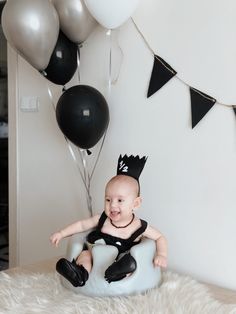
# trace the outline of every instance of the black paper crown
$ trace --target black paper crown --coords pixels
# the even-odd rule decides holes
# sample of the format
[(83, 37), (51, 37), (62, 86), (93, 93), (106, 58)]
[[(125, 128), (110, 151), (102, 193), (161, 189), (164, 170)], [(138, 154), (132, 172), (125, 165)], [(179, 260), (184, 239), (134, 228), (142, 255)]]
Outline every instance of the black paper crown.
[(138, 181), (139, 181), (139, 177), (143, 169), (147, 159), (146, 155), (141, 158), (137, 155), (138, 156), (134, 156), (132, 155), (128, 156), (125, 154), (124, 156), (120, 155), (118, 160), (117, 171), (117, 175), (125, 175), (130, 176), (134, 178)]

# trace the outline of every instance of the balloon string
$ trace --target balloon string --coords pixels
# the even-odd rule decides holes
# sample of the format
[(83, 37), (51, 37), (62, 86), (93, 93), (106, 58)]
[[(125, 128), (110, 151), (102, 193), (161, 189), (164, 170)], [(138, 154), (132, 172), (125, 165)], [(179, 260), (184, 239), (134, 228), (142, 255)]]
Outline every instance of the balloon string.
[(77, 66), (78, 72), (77, 70), (78, 74), (78, 83), (80, 84), (81, 79), (80, 68), (80, 56), (79, 49), (81, 46), (82, 45), (78, 45), (77, 52)]
[[(67, 146), (72, 158), (74, 161), (78, 169), (83, 182), (86, 190), (89, 195), (89, 193), (88, 189), (85, 179), (81, 170), (78, 162), (72, 147), (69, 141), (65, 135), (64, 137), (66, 141), (67, 145)], [(50, 100), (54, 110), (56, 113), (56, 107), (54, 102), (53, 99), (52, 93), (47, 83), (47, 88)]]
[[(88, 209), (91, 217), (93, 215), (92, 198), (90, 192), (91, 181), (88, 169), (86, 160), (87, 154), (85, 150), (81, 149), (78, 148), (78, 150), (81, 162), (83, 166), (83, 178), (86, 189), (86, 197)], [(78, 75), (78, 84), (82, 83), (81, 82), (80, 62), (80, 57), (79, 48), (83, 47), (81, 46), (83, 45), (78, 45), (77, 53), (77, 57)]]
[[(86, 195), (87, 204), (91, 217), (93, 213), (92, 210), (92, 200), (90, 192), (90, 186), (89, 173), (87, 167), (86, 158), (86, 154), (84, 154), (84, 150), (78, 149), (78, 150), (82, 165), (83, 165), (83, 178), (86, 189), (87, 194)], [(80, 64), (80, 50), (79, 50), (82, 46), (80, 43), (77, 47), (77, 67), (78, 79), (78, 83), (79, 85), (81, 81)]]
[(85, 156), (84, 152), (83, 154), (84, 150), (82, 149), (78, 149), (79, 154), (81, 161), (81, 162), (83, 166), (83, 176), (87, 189), (87, 191), (89, 194), (88, 185), (91, 185), (88, 182), (89, 175), (88, 172), (87, 168), (87, 164)]
[(108, 89), (107, 93), (109, 97), (111, 90), (111, 83), (112, 77), (111, 79), (112, 73), (112, 30), (108, 30), (107, 33), (107, 34), (109, 37), (109, 61), (108, 68), (109, 66), (108, 71)]
[[(108, 103), (109, 103), (111, 92), (112, 73), (112, 31), (108, 29), (107, 34), (108, 35), (110, 40), (109, 41), (110, 45), (109, 46), (109, 63), (108, 88), (107, 97)], [(88, 172), (88, 182), (87, 180), (88, 186), (88, 191), (90, 191), (90, 186), (91, 180), (93, 176), (98, 162), (101, 154), (102, 149), (104, 145), (105, 140), (107, 133), (107, 131), (108, 127), (107, 127), (104, 133), (101, 143), (96, 160), (95, 161), (93, 168), (91, 172), (91, 174), (90, 176), (88, 171), (87, 174)], [(82, 162), (84, 163), (83, 159)], [(80, 153), (80, 150), (79, 151)]]
[[(115, 30), (108, 30), (106, 34), (109, 36), (109, 73), (108, 86), (109, 92), (110, 94), (111, 86), (112, 84), (116, 84), (119, 78), (120, 73), (123, 61), (124, 55), (123, 51), (119, 43), (118, 36), (118, 31), (117, 29)], [(117, 69), (113, 68), (113, 63), (118, 67)], [(116, 62), (114, 62), (114, 61), (116, 56)]]
[(104, 145), (105, 140), (107, 131), (107, 127), (104, 133), (104, 134), (100, 147), (97, 158), (96, 160), (90, 176), (90, 180), (92, 179), (93, 175), (99, 159), (102, 149)]
[(93, 215), (92, 200), (92, 198), (90, 192), (90, 182), (89, 172), (87, 167), (87, 163), (86, 160), (87, 154), (86, 150), (82, 149), (79, 149), (79, 153), (81, 160), (82, 163), (84, 168), (84, 176), (86, 184), (87, 190), (87, 194), (86, 196), (88, 209), (90, 213), (91, 217)]
[(68, 145), (68, 148), (73, 159), (75, 163), (76, 164), (81, 176), (83, 182), (86, 190), (88, 193), (87, 186), (85, 179), (81, 170), (79, 166), (79, 164), (77, 160), (74, 152), (72, 147), (69, 142), (67, 138), (65, 136), (65, 139)]
[(86, 186), (87, 194), (87, 198), (88, 208), (90, 212), (91, 216), (93, 212), (92, 205), (92, 199), (90, 191), (92, 177), (93, 177), (95, 170), (101, 154), (102, 148), (103, 148), (107, 132), (107, 127), (106, 129), (103, 136), (101, 144), (99, 149), (98, 154), (96, 159), (92, 170), (91, 175), (89, 175), (89, 172), (87, 166), (86, 159), (87, 155), (86, 151), (82, 149), (78, 149), (81, 161), (84, 167), (84, 179)]
[[(85, 150), (78, 149), (81, 161), (83, 165), (84, 170), (84, 174), (83, 174), (86, 187), (87, 195), (87, 204), (91, 215), (91, 217), (93, 213), (92, 204), (92, 198), (90, 193), (91, 181), (95, 171), (98, 162), (101, 154), (102, 148), (103, 148), (107, 132), (107, 128), (106, 127), (101, 143), (95, 162), (90, 175), (87, 166), (86, 160), (87, 154)], [(109, 36), (110, 41), (109, 56), (109, 67), (108, 88), (108, 93), (107, 97), (109, 101), (111, 92), (112, 72), (112, 41), (111, 30), (107, 33)], [(78, 66), (78, 76), (79, 75), (79, 54), (78, 55), (77, 54), (78, 58), (77, 60)], [(78, 78), (80, 82), (80, 76), (79, 76), (78, 77)]]
[[(86, 156), (87, 158), (87, 153), (85, 150), (78, 148), (78, 150), (81, 162), (83, 166), (83, 176), (81, 172), (81, 174), (84, 184), (86, 188), (86, 197), (88, 210), (91, 216), (93, 215), (92, 200), (92, 199), (90, 191), (91, 181), (87, 165)], [(80, 63), (80, 55), (79, 50), (82, 46), (81, 43), (79, 46), (78, 44), (77, 55), (78, 79), (78, 84), (82, 83), (81, 82)]]
[[(111, 92), (111, 88), (112, 64), (112, 38), (111, 31), (110, 29), (107, 33), (107, 35), (109, 35), (110, 42), (109, 53), (109, 71), (108, 82), (108, 86), (107, 99), (109, 103), (109, 101)], [(101, 154), (102, 148), (103, 148), (108, 128), (106, 128), (102, 140), (98, 153), (97, 157), (94, 164), (92, 171), (90, 176), (88, 172), (88, 187), (90, 187), (90, 183), (93, 176), (99, 159)]]
[[(124, 57), (124, 54), (122, 49), (119, 43), (118, 37), (119, 33), (119, 29), (115, 29), (116, 30), (113, 30), (112, 38), (113, 46), (114, 49), (116, 45), (117, 47), (116, 51), (117, 53), (117, 59), (116, 63), (118, 67), (117, 72), (117, 73), (113, 75), (112, 84), (116, 84), (119, 78), (122, 65)], [(119, 53), (120, 55), (120, 61), (119, 58)], [(115, 50), (114, 51), (115, 53)]]

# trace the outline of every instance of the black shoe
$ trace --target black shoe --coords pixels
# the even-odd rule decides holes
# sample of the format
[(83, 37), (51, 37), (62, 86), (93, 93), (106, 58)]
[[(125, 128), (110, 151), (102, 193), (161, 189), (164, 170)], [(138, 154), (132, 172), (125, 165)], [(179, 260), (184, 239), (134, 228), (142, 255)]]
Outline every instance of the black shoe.
[(113, 264), (109, 266), (105, 272), (105, 277), (106, 281), (111, 282), (118, 281), (126, 277), (126, 275), (132, 273), (136, 270), (137, 264), (134, 258), (128, 253), (123, 256), (118, 260), (113, 263)]
[(74, 287), (83, 286), (84, 286), (89, 276), (88, 271), (81, 265), (77, 265), (74, 259), (72, 262), (71, 262), (65, 259), (66, 258), (62, 258), (57, 262), (56, 267), (57, 272), (68, 280)]

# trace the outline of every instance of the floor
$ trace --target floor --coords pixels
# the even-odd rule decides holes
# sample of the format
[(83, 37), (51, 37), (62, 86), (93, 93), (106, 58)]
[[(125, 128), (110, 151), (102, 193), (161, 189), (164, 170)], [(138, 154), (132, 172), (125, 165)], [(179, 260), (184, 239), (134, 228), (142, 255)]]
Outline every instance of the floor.
[(221, 302), (229, 304), (236, 304), (236, 291), (231, 290), (223, 288), (208, 284), (206, 284), (209, 289), (209, 290), (214, 297), (215, 298)]

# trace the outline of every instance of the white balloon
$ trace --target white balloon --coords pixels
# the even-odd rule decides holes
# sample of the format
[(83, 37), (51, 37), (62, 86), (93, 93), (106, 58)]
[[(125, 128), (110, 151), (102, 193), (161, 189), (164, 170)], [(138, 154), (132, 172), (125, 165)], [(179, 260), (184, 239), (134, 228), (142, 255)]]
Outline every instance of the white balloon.
[(123, 24), (126, 20), (130, 18), (130, 17), (138, 6), (140, 0), (84, 0), (85, 3), (88, 9), (95, 19), (104, 27), (109, 29), (113, 29), (118, 27)]

